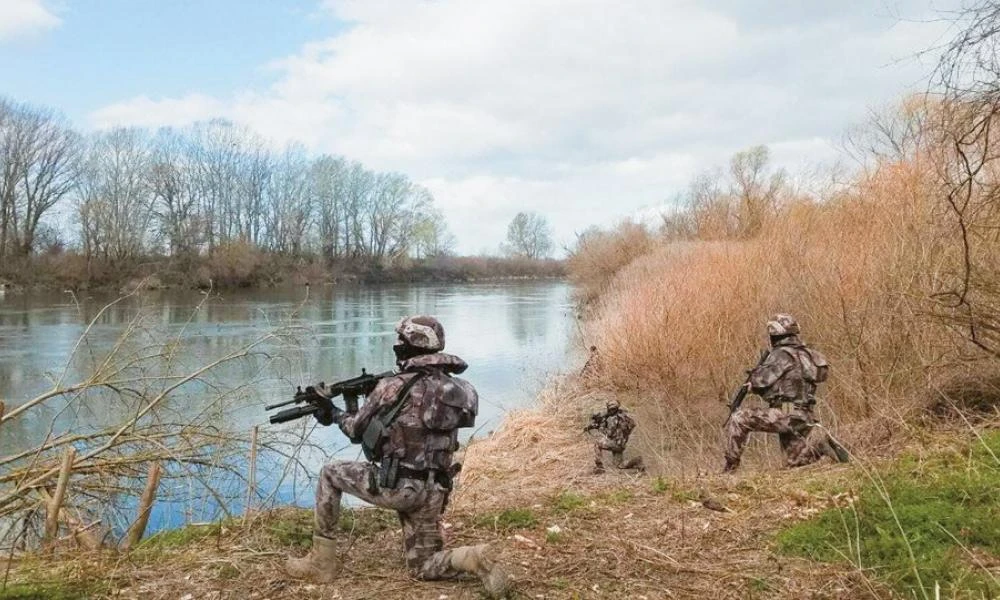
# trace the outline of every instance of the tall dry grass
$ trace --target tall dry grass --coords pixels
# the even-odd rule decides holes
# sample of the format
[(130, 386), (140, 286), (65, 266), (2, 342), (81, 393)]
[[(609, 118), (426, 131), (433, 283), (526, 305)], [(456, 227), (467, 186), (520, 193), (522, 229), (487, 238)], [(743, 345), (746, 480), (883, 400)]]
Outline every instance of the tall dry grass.
[[(821, 419), (859, 451), (889, 442), (939, 390), (962, 389), (976, 396), (979, 382), (1000, 371), (998, 359), (970, 344), (966, 330), (942, 316), (942, 290), (952, 289), (962, 274), (963, 252), (946, 209), (940, 203), (941, 184), (932, 162), (913, 159), (878, 164), (850, 187), (820, 201), (794, 201), (764, 223), (760, 234), (749, 240), (661, 242), (605, 280), (588, 282), (590, 289), (605, 288), (584, 333), (600, 350), (600, 372), (588, 379), (592, 386), (618, 390), (647, 423), (642, 433), (647, 450), (676, 465), (696, 463), (709, 467), (721, 454), (719, 427), (725, 418), (725, 402), (767, 342), (763, 324), (772, 313), (789, 312), (799, 319), (806, 341), (826, 354), (832, 363), (831, 379), (821, 390)], [(973, 263), (985, 265), (1000, 254), (1000, 239), (994, 235), (976, 240)], [(600, 272), (599, 266), (578, 269), (590, 260), (585, 247), (570, 264), (577, 275)], [(601, 266), (606, 258), (598, 252), (592, 262)]]
[(575, 288), (575, 293), (581, 304), (586, 305), (594, 301), (602, 294), (618, 272), (637, 258), (646, 254), (653, 249), (655, 240), (646, 227), (627, 219), (608, 231), (591, 228), (579, 236), (576, 250), (568, 257), (566, 265)]

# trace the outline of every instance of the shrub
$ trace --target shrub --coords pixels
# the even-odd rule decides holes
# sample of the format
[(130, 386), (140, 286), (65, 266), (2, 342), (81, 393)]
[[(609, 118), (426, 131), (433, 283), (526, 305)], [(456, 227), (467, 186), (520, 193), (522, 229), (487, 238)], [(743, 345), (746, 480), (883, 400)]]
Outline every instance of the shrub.
[(264, 262), (263, 254), (254, 245), (247, 242), (235, 241), (215, 248), (208, 259), (208, 265), (213, 281), (221, 287), (247, 287), (258, 284), (260, 280), (260, 269)]
[(631, 221), (623, 221), (610, 231), (606, 232), (595, 229), (590, 229), (579, 236), (576, 247), (567, 260), (567, 266), (579, 300), (585, 304), (595, 301), (605, 290), (618, 272), (637, 258), (646, 254), (653, 248), (653, 237), (645, 226)]

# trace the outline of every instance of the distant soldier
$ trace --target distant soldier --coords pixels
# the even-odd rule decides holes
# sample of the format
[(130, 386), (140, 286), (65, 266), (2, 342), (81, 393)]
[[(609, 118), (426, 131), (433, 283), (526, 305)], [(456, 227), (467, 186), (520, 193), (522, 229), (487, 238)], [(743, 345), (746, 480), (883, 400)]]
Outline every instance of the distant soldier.
[[(827, 360), (821, 353), (803, 344), (799, 337), (800, 329), (794, 318), (786, 314), (778, 314), (766, 323), (772, 349), (758, 366), (751, 371), (746, 385), (749, 391), (761, 396), (770, 408), (740, 408), (732, 414), (727, 424), (727, 436), (725, 472), (734, 471), (739, 465), (743, 448), (751, 431), (777, 433), (786, 458), (786, 466), (795, 467), (810, 464), (826, 456), (840, 462), (847, 462), (848, 454), (818, 422), (814, 415), (815, 393), (818, 385), (827, 379), (829, 367)], [(787, 413), (781, 409), (786, 402), (793, 406)]]
[(589, 348), (589, 356), (581, 371), (581, 375), (587, 376), (590, 375), (596, 375), (600, 367), (600, 357), (596, 345), (591, 345)]
[(619, 469), (633, 469), (644, 471), (642, 456), (638, 456), (623, 464), (623, 456), (629, 437), (635, 426), (635, 421), (620, 406), (616, 400), (607, 401), (605, 412), (592, 414), (591, 423), (584, 428), (585, 433), (596, 429), (602, 436), (595, 444), (595, 473), (604, 473), (604, 466), (601, 452), (608, 451), (612, 453), (612, 464)]

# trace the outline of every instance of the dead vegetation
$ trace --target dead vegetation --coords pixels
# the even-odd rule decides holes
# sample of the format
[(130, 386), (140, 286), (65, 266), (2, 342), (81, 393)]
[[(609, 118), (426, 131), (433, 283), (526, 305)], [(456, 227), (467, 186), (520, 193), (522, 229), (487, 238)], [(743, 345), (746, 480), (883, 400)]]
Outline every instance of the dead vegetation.
[[(806, 491), (813, 478), (835, 489), (851, 477), (847, 468), (764, 475), (741, 480), (712, 476), (684, 482), (615, 472), (597, 478), (579, 473), (589, 466), (589, 443), (581, 433), (573, 445), (567, 439), (550, 446), (546, 438), (536, 442), (550, 451), (571, 451), (564, 461), (549, 461), (547, 485), (529, 489), (522, 484), (520, 469), (478, 478), (472, 466), (496, 449), (487, 439), (469, 449), (470, 472), (465, 474), (445, 522), (448, 546), (490, 542), (517, 579), (518, 598), (748, 598), (810, 598), (876, 597), (877, 586), (852, 569), (787, 559), (777, 560), (769, 548), (774, 530), (807, 517), (834, 501), (833, 494)], [(193, 598), (339, 598), (344, 600), (365, 598), (468, 599), (480, 597), (478, 581), (420, 582), (410, 578), (403, 567), (399, 526), (392, 512), (370, 509), (346, 511), (341, 522), (344, 564), (341, 579), (328, 587), (285, 581), (281, 563), (289, 553), (304, 553), (311, 540), (311, 510), (287, 509), (254, 515), (251, 519), (190, 527), (150, 538), (128, 556), (109, 551), (83, 554), (71, 549), (56, 551), (55, 557), (29, 557), (13, 562), (6, 597), (27, 599), (31, 590), (87, 590), (84, 595), (64, 597), (160, 599)], [(700, 498), (708, 494), (726, 506), (723, 513), (706, 509)], [(523, 415), (529, 425), (537, 415)]]
[[(897, 116), (908, 128), (873, 123), (871, 136), (907, 138), (883, 141), (895, 154), (868, 155), (869, 163), (851, 181), (810, 194), (736, 182), (707, 199), (704, 184), (690, 193), (690, 205), (665, 218), (664, 229), (650, 242), (626, 228), (593, 235), (600, 245), (583, 240), (569, 263), (573, 280), (584, 290), (606, 290), (594, 301), (584, 331), (585, 344), (597, 346), (600, 361), (584, 380), (592, 390), (612, 390), (643, 415), (660, 439), (652, 441), (659, 456), (718, 456), (718, 426), (725, 418), (725, 404), (766, 341), (762, 326), (769, 315), (785, 311), (798, 317), (805, 341), (825, 353), (833, 366), (829, 383), (821, 390), (821, 420), (857, 452), (885, 449), (895, 436), (903, 444), (915, 418), (925, 410), (929, 390), (940, 390), (935, 399), (989, 409), (1000, 367), (993, 334), (1000, 298), (995, 284), (1000, 278), (995, 259), (1000, 253), (993, 163), (966, 168), (952, 137), (978, 113), (964, 105), (952, 110), (940, 102), (910, 102)], [(628, 249), (613, 254), (630, 259), (608, 270), (607, 248), (617, 244)], [(774, 181), (761, 166), (760, 182)], [(750, 203), (747, 195), (763, 195)], [(672, 469), (691, 462), (673, 462)]]

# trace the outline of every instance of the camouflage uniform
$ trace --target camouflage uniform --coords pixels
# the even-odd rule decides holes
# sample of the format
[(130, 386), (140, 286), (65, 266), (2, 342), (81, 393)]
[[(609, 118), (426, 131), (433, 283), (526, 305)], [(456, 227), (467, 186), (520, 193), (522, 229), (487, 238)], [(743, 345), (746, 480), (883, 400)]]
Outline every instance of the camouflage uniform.
[(593, 423), (586, 427), (585, 431), (597, 429), (601, 436), (595, 444), (595, 471), (600, 472), (604, 469), (602, 452), (607, 451), (612, 453), (612, 465), (620, 469), (643, 469), (642, 458), (637, 456), (626, 463), (623, 462), (623, 455), (630, 435), (635, 426), (635, 421), (614, 401), (610, 401), (604, 413), (598, 413), (592, 416)]
[[(778, 315), (775, 319), (785, 319), (794, 325), (794, 333), (773, 337), (773, 348), (763, 363), (751, 372), (748, 384), (751, 391), (761, 396), (768, 404), (769, 408), (741, 408), (731, 416), (727, 426), (726, 470), (733, 470), (739, 465), (743, 448), (751, 432), (756, 431), (778, 434), (780, 444), (786, 458), (786, 467), (804, 466), (827, 456), (836, 460), (846, 460), (843, 451), (831, 438), (826, 430), (820, 426), (813, 412), (817, 382), (825, 379), (826, 360), (820, 353), (805, 346), (799, 339), (797, 323), (786, 315)], [(787, 413), (781, 409), (786, 402), (793, 406)]]
[(601, 367), (601, 357), (596, 346), (592, 345), (589, 349), (590, 354), (581, 370), (581, 375), (588, 376), (595, 376), (599, 374)]
[[(335, 421), (352, 442), (361, 444), (371, 462), (347, 461), (334, 462), (322, 468), (316, 493), (313, 552), (304, 559), (291, 559), (285, 566), (290, 575), (323, 583), (333, 580), (334, 557), (341, 497), (345, 492), (376, 506), (396, 510), (402, 525), (406, 566), (416, 578), (431, 580), (459, 577), (463, 572), (480, 576), (490, 597), (502, 597), (510, 587), (505, 572), (484, 557), (485, 546), (466, 546), (444, 551), (440, 520), (450, 495), (454, 453), (458, 448), (457, 429), (473, 425), (478, 408), (478, 397), (471, 383), (450, 375), (465, 372), (467, 364), (456, 356), (439, 352), (444, 346), (444, 331), (434, 317), (417, 316), (405, 319), (396, 327), (401, 342), (395, 347), (400, 373), (379, 381), (356, 414), (340, 413), (335, 420), (329, 411), (317, 413), (317, 419), (325, 425)], [(384, 435), (371, 437), (369, 427), (382, 424)], [(398, 406), (394, 419), (386, 417)]]
[[(440, 531), (440, 519), (450, 494), (448, 472), (452, 465), (452, 453), (458, 448), (457, 428), (445, 433), (429, 432), (421, 419), (426, 397), (434, 393), (432, 375), (411, 387), (407, 404), (391, 427), (389, 438), (384, 442), (383, 459), (398, 458), (400, 477), (394, 489), (382, 489), (377, 484), (377, 466), (369, 462), (334, 462), (323, 467), (316, 495), (316, 533), (333, 538), (337, 529), (341, 492), (346, 492), (374, 505), (398, 511), (403, 528), (404, 546), (407, 566), (417, 578), (438, 579), (454, 577), (460, 573), (449, 568), (449, 551), (442, 551), (443, 541)], [(448, 354), (436, 353), (408, 359), (401, 364), (401, 374), (380, 381), (358, 412), (341, 420), (340, 428), (351, 440), (359, 440), (373, 417), (394, 404), (401, 389), (412, 378), (431, 369), (446, 373), (461, 373), (468, 367), (462, 359)], [(469, 383), (454, 377), (452, 382), (475, 392)]]

